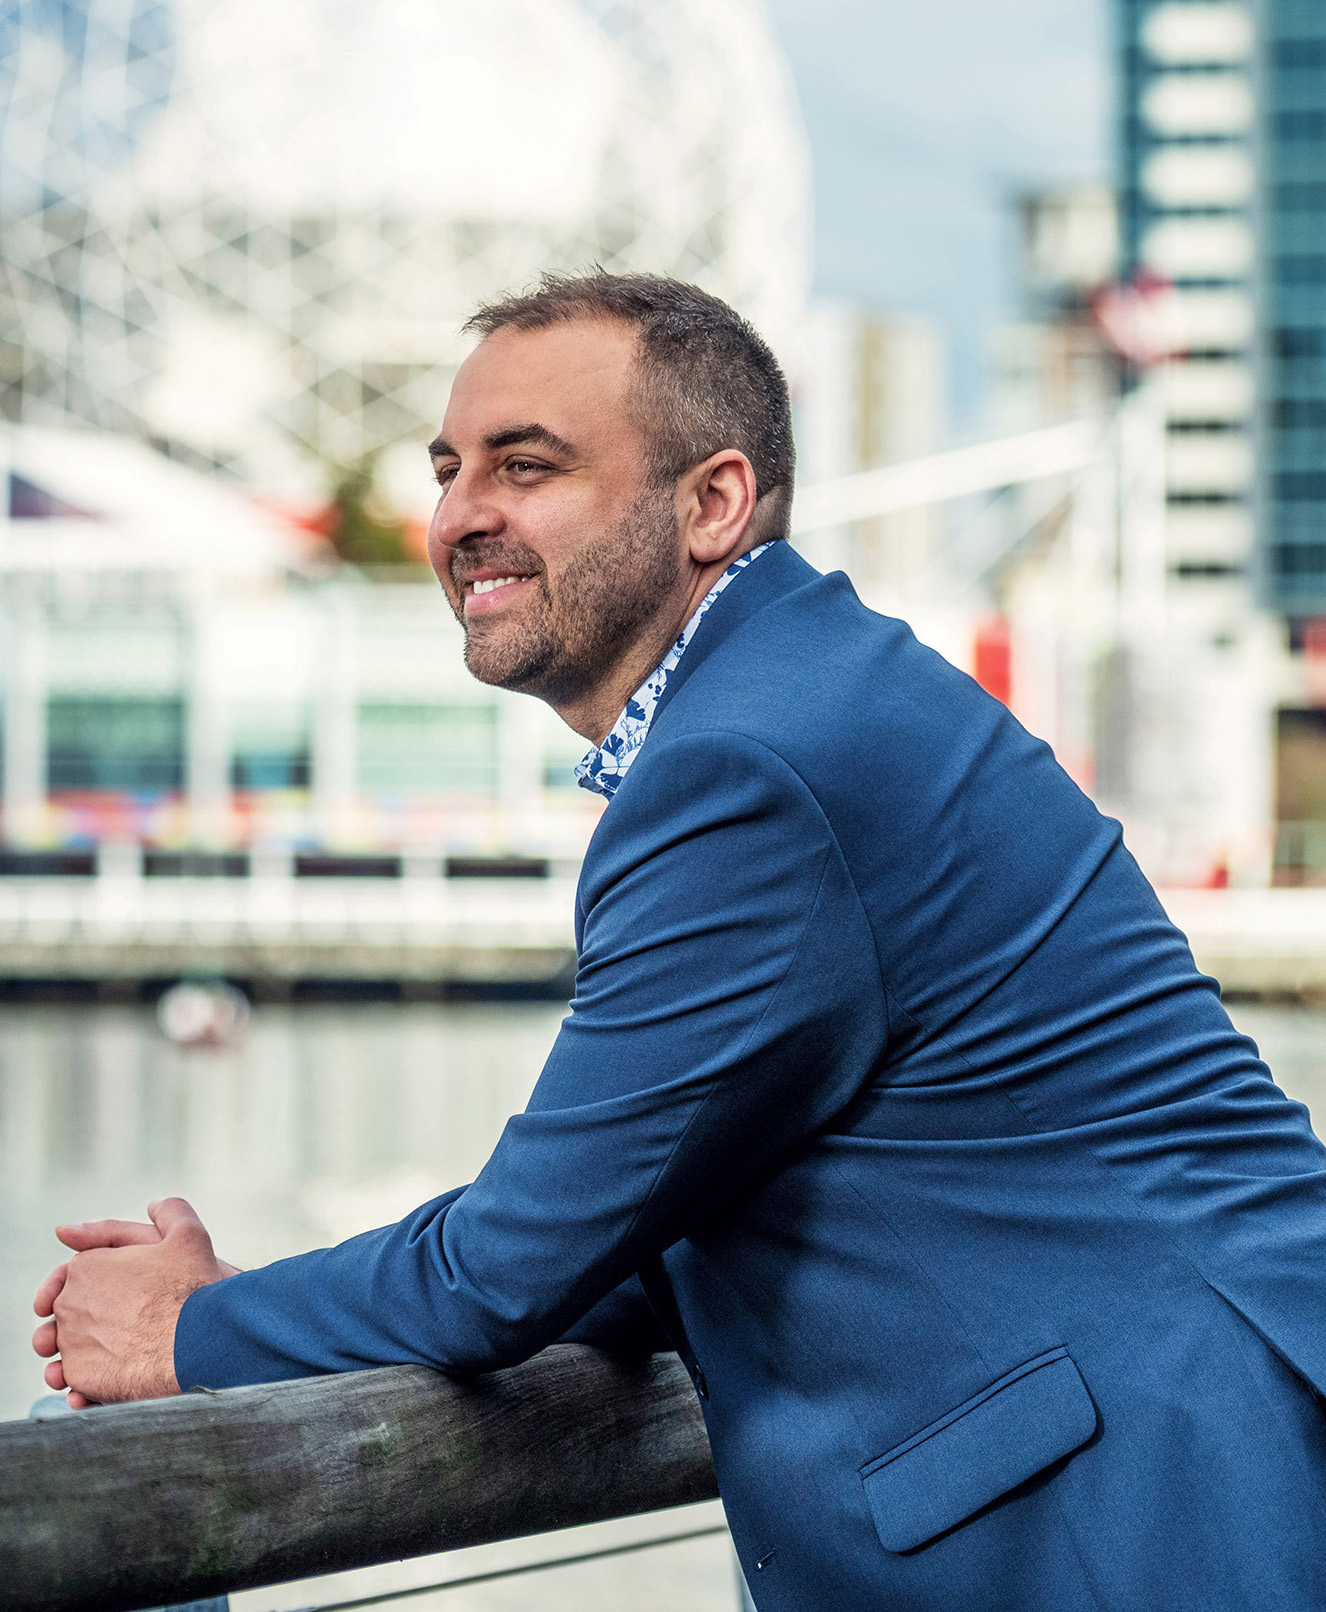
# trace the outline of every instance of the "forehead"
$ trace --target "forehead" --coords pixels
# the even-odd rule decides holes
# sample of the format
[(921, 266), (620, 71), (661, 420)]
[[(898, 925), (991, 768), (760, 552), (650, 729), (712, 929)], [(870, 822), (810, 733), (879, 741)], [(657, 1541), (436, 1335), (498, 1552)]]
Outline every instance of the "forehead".
[(443, 435), (462, 452), (482, 437), (516, 422), (537, 422), (572, 444), (587, 445), (595, 439), (636, 434), (627, 407), (637, 346), (635, 330), (616, 321), (574, 320), (530, 332), (504, 327), (482, 341), (457, 372), (446, 412)]

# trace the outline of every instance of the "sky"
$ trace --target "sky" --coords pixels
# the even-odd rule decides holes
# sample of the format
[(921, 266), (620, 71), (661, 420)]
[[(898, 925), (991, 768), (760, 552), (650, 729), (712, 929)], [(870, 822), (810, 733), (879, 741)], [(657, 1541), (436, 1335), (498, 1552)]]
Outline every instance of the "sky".
[(1015, 310), (1008, 196), (1037, 183), (1109, 176), (1111, 87), (1107, 0), (765, 0), (793, 73), (812, 150), (815, 203), (815, 290), (887, 309), (926, 314), (938, 320), (951, 341), (955, 423), (960, 430), (976, 420), (988, 331)]

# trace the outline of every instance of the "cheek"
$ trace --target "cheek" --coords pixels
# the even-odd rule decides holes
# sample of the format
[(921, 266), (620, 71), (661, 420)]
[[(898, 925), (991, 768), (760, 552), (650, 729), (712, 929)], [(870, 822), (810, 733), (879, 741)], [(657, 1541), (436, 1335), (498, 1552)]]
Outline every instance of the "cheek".
[(549, 489), (547, 497), (522, 509), (518, 533), (520, 541), (540, 556), (553, 589), (567, 572), (577, 572), (587, 555), (610, 553), (621, 540), (622, 529), (633, 524), (632, 508), (617, 497), (608, 497), (600, 490), (560, 484)]

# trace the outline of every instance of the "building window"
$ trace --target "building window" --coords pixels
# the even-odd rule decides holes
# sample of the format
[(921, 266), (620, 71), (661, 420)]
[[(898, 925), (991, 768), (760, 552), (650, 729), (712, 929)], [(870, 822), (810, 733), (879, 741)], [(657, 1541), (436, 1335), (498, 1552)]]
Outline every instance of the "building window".
[(1314, 542), (1298, 543), (1281, 543), (1274, 546), (1272, 553), (1274, 571), (1282, 578), (1326, 578), (1326, 543)]
[(297, 750), (271, 749), (237, 751), (232, 757), (231, 786), (236, 792), (306, 790), (309, 786), (311, 773), (310, 754), (306, 748)]
[(1326, 38), (1299, 38), (1274, 41), (1271, 51), (1272, 63), (1278, 68), (1291, 70), (1302, 69), (1318, 69), (1326, 67)]
[(1326, 255), (1320, 254), (1282, 255), (1276, 262), (1276, 276), (1282, 286), (1318, 286), (1326, 284)]
[(304, 790), (309, 787), (311, 770), (308, 713), (300, 704), (254, 704), (241, 706), (231, 712), (231, 787), (238, 792)]
[(575, 769), (590, 748), (588, 742), (582, 739), (572, 745), (558, 744), (551, 746), (545, 755), (543, 774), (544, 787), (553, 790), (575, 790), (579, 788)]
[(1274, 881), (1278, 885), (1320, 885), (1326, 882), (1326, 710), (1283, 709), (1277, 715), (1276, 784), (1278, 821)]
[(1271, 121), (1274, 133), (1279, 140), (1313, 142), (1326, 140), (1326, 111), (1313, 109), (1285, 111), (1274, 114)]
[(1315, 359), (1326, 356), (1326, 331), (1315, 328), (1297, 328), (1290, 327), (1277, 329), (1271, 332), (1271, 344), (1275, 355), (1284, 359)]
[(1277, 399), (1270, 407), (1271, 423), (1274, 428), (1281, 430), (1326, 430), (1326, 398)]
[(48, 792), (53, 793), (85, 791), (156, 794), (183, 790), (185, 768), (185, 707), (179, 698), (115, 698), (57, 697), (48, 703)]
[(1273, 187), (1273, 204), (1281, 210), (1294, 212), (1326, 210), (1326, 184), (1318, 181), (1284, 181)]
[(1274, 477), (1275, 496), (1283, 502), (1326, 502), (1326, 471), (1319, 470), (1284, 471)]
[(494, 706), (474, 704), (428, 705), (413, 703), (371, 703), (358, 707), (358, 759), (359, 787), (364, 793), (378, 795), (441, 794), (447, 793), (496, 794), (498, 781), (497, 750), (497, 712)]

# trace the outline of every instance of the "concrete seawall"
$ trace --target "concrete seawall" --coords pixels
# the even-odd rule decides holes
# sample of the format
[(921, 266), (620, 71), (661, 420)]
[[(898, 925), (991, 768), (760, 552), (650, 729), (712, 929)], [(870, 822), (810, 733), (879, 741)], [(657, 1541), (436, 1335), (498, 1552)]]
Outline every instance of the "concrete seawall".
[[(239, 878), (158, 878), (106, 873), (88, 878), (0, 878), (0, 981), (138, 981), (204, 973), (275, 986), (307, 980), (568, 988), (574, 971), (574, 879), (563, 872), (547, 878), (302, 878), (261, 875)], [(1162, 890), (1165, 909), (1188, 937), (1199, 965), (1235, 997), (1326, 997), (1326, 889)]]
[(564, 877), (525, 879), (362, 878), (332, 879), (277, 877), (156, 879), (104, 874), (93, 878), (0, 878), (0, 979), (15, 982), (46, 980), (95, 981), (163, 980), (203, 972), (271, 986), (305, 980), (535, 986), (569, 984), (574, 968), (574, 880)]
[(1188, 938), (1200, 968), (1220, 981), (1225, 995), (1233, 997), (1326, 997), (1326, 889), (1234, 889), (1230, 890), (1170, 890), (1159, 892), (1168, 914)]

